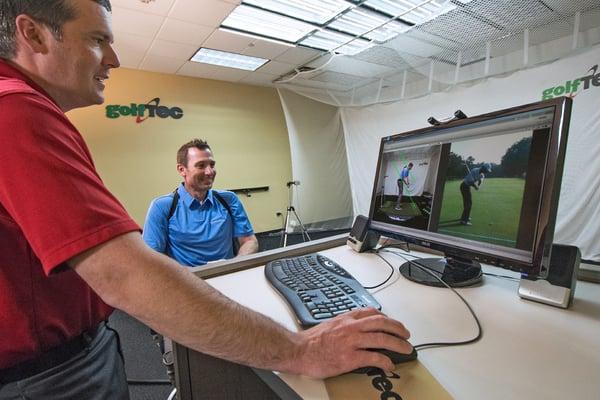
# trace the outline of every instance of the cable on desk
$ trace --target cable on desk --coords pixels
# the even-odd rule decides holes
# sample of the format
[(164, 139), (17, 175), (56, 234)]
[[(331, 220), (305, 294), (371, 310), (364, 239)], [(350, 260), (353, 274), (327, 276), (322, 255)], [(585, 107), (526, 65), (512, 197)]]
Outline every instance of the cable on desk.
[(391, 279), (393, 275), (395, 270), (392, 264), (379, 254), (379, 250), (371, 250), (369, 252), (374, 254), (380, 258), (391, 268), (391, 272), (389, 276), (381, 283), (373, 286), (362, 286), (366, 289), (374, 289), (382, 286), (386, 283)]
[[(407, 249), (405, 251), (400, 245), (395, 244), (385, 245), (385, 244), (378, 249), (380, 251), (388, 251), (384, 249), (392, 248), (403, 250), (405, 255), (407, 255), (416, 259), (423, 259), (423, 257), (418, 256), (410, 254), (409, 243), (407, 242), (402, 242), (406, 244)], [(515, 281), (520, 281), (520, 279), (512, 276), (504, 275), (482, 272), (482, 274), (491, 277), (510, 280)], [(423, 265), (420, 266), (423, 268), (428, 268), (430, 272), (439, 274), (439, 271), (430, 268)]]
[(483, 275), (489, 276), (497, 278), (510, 280), (515, 281), (520, 281), (520, 278), (518, 278), (506, 275), (501, 275), (483, 272)]
[(477, 335), (473, 338), (465, 341), (453, 342), (437, 342), (425, 343), (413, 346), (416, 349), (451, 346), (464, 345), (474, 343), (480, 340), (483, 335), (483, 330), (480, 321), (470, 305), (455, 289), (451, 287), (427, 267), (422, 265), (416, 261), (411, 260), (404, 255), (403, 254), (388, 250), (383, 250), (401, 257), (414, 266), (429, 274), (442, 283), (445, 287), (449, 289), (460, 298), (460, 299), (466, 306), (476, 322), (478, 329)]

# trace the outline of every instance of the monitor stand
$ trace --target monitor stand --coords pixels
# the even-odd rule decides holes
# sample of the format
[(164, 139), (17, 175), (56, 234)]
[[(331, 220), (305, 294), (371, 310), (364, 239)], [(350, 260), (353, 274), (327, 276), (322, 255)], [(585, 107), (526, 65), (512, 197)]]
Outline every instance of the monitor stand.
[(439, 277), (451, 287), (463, 287), (476, 285), (482, 281), (482, 274), (481, 265), (476, 261), (469, 259), (445, 256), (444, 258), (424, 258), (405, 263), (400, 266), (400, 273), (406, 278), (412, 281), (426, 285), (440, 287), (445, 287), (440, 281), (418, 267), (415, 263), (428, 269), (434, 274)]

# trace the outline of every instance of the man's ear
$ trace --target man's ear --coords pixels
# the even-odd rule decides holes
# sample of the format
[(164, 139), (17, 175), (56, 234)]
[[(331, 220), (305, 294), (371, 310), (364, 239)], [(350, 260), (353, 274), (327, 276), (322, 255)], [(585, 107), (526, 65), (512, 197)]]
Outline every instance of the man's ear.
[(176, 166), (177, 172), (178, 172), (180, 176), (184, 177), (185, 175), (185, 166), (181, 164), (178, 163)]
[(15, 33), (15, 37), (17, 45), (17, 49), (23, 47), (34, 53), (48, 53), (48, 35), (52, 35), (49, 29), (42, 24), (26, 14), (21, 14), (15, 19), (16, 26)]

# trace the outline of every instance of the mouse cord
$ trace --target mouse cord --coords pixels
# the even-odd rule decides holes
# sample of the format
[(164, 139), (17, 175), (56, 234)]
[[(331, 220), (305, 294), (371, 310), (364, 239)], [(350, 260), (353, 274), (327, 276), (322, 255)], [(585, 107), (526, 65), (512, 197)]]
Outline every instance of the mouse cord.
[(372, 286), (362, 286), (366, 289), (373, 289), (381, 287), (391, 279), (395, 271), (394, 266), (387, 260), (382, 256), (379, 254), (379, 250), (370, 250), (369, 252), (374, 254), (378, 256), (380, 258), (391, 268), (391, 272), (389, 276), (382, 282), (376, 285)]
[(470, 305), (455, 289), (451, 287), (438, 276), (429, 270), (431, 269), (424, 266), (417, 262), (418, 261), (411, 260), (401, 253), (389, 250), (383, 250), (396, 255), (402, 258), (411, 264), (432, 276), (458, 296), (468, 309), (477, 324), (478, 332), (474, 338), (465, 341), (453, 342), (437, 342), (425, 343), (413, 346), (415, 349), (432, 348), (450, 346), (456, 346), (474, 343), (480, 340), (483, 335), (483, 330), (480, 321)]

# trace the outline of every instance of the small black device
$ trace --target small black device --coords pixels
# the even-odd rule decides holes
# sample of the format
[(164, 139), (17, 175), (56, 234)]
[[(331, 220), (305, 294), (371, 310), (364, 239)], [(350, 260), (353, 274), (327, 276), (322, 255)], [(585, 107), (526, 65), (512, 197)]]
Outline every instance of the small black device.
[(362, 286), (358, 281), (339, 265), (323, 255), (314, 253), (301, 256), (271, 261), (265, 267), (265, 275), (270, 284), (277, 290), (286, 302), (290, 305), (302, 327), (307, 328), (351, 310), (362, 307), (373, 307), (380, 310), (381, 306)]
[(468, 118), (466, 114), (459, 109), (460, 110), (456, 110), (454, 114), (454, 119), (464, 119)]
[[(385, 349), (370, 349), (368, 350), (378, 352), (388, 357), (395, 365), (404, 363), (410, 361), (416, 360), (418, 356), (415, 348), (412, 352), (408, 354), (399, 353)], [(371, 367), (361, 367), (350, 372), (361, 374), (367, 374), (377, 368)]]
[(440, 121), (439, 121), (432, 116), (427, 119), (427, 121), (428, 123), (433, 126), (437, 126), (441, 124)]
[(355, 220), (347, 241), (347, 245), (359, 253), (372, 249), (377, 245), (380, 235), (377, 233), (369, 229), (370, 223), (370, 219), (362, 215), (358, 215)]

